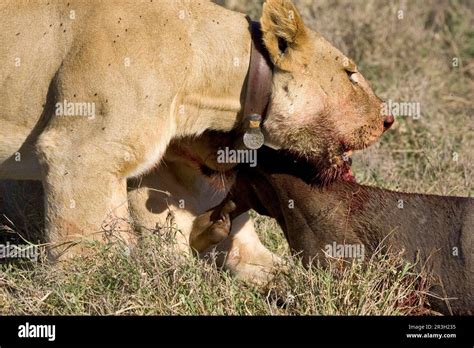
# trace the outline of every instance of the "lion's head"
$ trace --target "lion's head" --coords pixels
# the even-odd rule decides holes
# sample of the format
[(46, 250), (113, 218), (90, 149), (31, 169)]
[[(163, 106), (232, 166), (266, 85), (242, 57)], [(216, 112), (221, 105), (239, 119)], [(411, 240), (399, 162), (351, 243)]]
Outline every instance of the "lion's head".
[(314, 162), (321, 170), (319, 174), (322, 179), (329, 180), (347, 174), (351, 151), (362, 149), (374, 143), (383, 132), (391, 126), (394, 120), (392, 115), (382, 115), (382, 101), (375, 94), (354, 63), (321, 36), (305, 26), (296, 8), (290, 0), (267, 0), (263, 8), (261, 22), (264, 43), (274, 65), (273, 87), (267, 115), (263, 126), (268, 144), (288, 151), (307, 160)]

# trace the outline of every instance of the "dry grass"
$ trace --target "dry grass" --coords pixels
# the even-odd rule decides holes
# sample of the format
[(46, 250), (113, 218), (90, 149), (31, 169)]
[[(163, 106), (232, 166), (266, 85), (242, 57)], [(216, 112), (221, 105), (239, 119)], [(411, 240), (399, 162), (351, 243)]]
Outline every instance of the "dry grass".
[[(377, 145), (354, 157), (354, 168), (359, 182), (407, 191), (472, 196), (473, 103), (474, 39), (474, 18), (470, 0), (389, 1), (375, 0), (326, 0), (310, 1), (295, 1), (307, 24), (320, 32), (359, 64), (360, 68), (380, 96), (395, 101), (413, 101), (421, 104), (421, 118), (398, 117), (394, 128)], [(0, 314), (226, 314), (247, 315), (270, 314), (425, 314), (425, 278), (414, 272), (413, 265), (405, 265), (399, 255), (378, 256), (368, 262), (341, 267), (337, 260), (327, 270), (317, 266), (307, 271), (293, 259), (289, 259), (291, 274), (281, 274), (264, 290), (235, 281), (227, 273), (218, 271), (213, 265), (191, 258), (181, 258), (162, 248), (163, 239), (157, 234), (146, 238), (129, 256), (118, 250), (95, 246), (99, 257), (78, 259), (71, 263), (62, 263), (54, 266), (44, 263), (33, 265), (26, 263), (0, 265)], [(281, 255), (287, 255), (287, 245), (280, 230), (274, 221), (258, 216), (256, 222), (262, 241), (271, 249)], [(261, 1), (247, 0), (223, 0), (228, 6), (246, 12), (258, 19)], [(30, 221), (39, 221), (31, 216), (36, 208), (27, 191), (18, 195), (27, 197), (31, 204), (19, 208)], [(42, 226), (15, 226), (28, 239)], [(403, 10), (404, 19), (397, 19), (398, 10)], [(452, 67), (453, 58), (458, 58), (459, 66)]]
[(97, 254), (92, 257), (77, 258), (73, 261), (50, 265), (46, 262), (33, 265), (27, 262), (3, 265), (0, 275), (0, 314), (31, 315), (108, 315), (112, 314), (133, 315), (302, 315), (310, 314), (383, 315), (418, 314), (423, 313), (425, 278), (414, 271), (414, 265), (406, 265), (397, 255), (376, 257), (368, 262), (351, 264), (344, 268), (337, 259), (326, 270), (319, 267), (306, 271), (295, 259), (287, 258), (291, 272), (277, 274), (275, 279), (264, 289), (253, 287), (237, 281), (225, 272), (220, 272), (212, 262), (178, 256), (169, 249), (159, 248), (165, 242), (159, 234), (148, 236), (130, 255), (118, 247), (108, 248), (98, 245), (94, 247)]

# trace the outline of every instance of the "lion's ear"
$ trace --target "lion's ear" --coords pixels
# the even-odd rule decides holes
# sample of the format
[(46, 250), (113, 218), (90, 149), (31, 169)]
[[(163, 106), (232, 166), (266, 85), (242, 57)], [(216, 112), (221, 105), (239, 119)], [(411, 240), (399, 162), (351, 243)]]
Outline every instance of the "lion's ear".
[(296, 50), (303, 45), (306, 40), (307, 35), (304, 23), (298, 11), (291, 0), (268, 0), (264, 3), (262, 12), (261, 23), (264, 43), (274, 64), (279, 67), (286, 70), (290, 63), (292, 50)]

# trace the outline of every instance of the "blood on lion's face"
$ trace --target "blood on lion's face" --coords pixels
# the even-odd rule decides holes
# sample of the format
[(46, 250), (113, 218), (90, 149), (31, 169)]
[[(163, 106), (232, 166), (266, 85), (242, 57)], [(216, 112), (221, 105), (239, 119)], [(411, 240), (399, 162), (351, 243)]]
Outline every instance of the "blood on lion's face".
[(367, 82), (357, 68), (354, 62), (345, 56), (320, 35), (305, 26), (295, 6), (288, 0), (269, 0), (264, 6), (261, 20), (264, 42), (274, 65), (273, 88), (267, 116), (263, 125), (266, 141), (270, 146), (287, 150), (316, 164), (325, 180), (331, 180), (341, 176), (350, 179), (348, 169), (352, 150), (361, 150), (374, 143), (393, 122), (393, 116), (382, 114), (382, 100), (376, 96)]

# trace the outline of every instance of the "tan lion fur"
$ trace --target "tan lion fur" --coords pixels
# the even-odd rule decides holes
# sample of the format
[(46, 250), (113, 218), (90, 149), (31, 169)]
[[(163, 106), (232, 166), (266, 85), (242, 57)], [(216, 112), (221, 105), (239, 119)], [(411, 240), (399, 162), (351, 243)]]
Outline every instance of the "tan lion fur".
[[(32, 2), (22, 0), (4, 2), (0, 8), (0, 61), (5, 62), (0, 70), (0, 179), (41, 179), (45, 190), (46, 228), (51, 243), (58, 246), (71, 241), (100, 240), (114, 227), (125, 240), (132, 241), (134, 236), (129, 225), (126, 179), (146, 174), (159, 164), (171, 139), (185, 136), (196, 136), (208, 129), (230, 131), (240, 123), (250, 51), (250, 35), (246, 17), (206, 1), (103, 1), (65, 0)], [(263, 126), (269, 141), (315, 161), (335, 172), (343, 151), (348, 148), (357, 149), (370, 145), (383, 132), (383, 119), (380, 115), (381, 102), (374, 94), (360, 73), (354, 71), (352, 82), (348, 77), (348, 59), (319, 35), (304, 26), (297, 11), (288, 19), (288, 9), (295, 9), (290, 0), (268, 0), (262, 15), (264, 38), (276, 66), (268, 116)], [(57, 115), (57, 104), (65, 101), (94, 104), (96, 112), (94, 117)], [(275, 42), (288, 40), (286, 52), (277, 52)], [(71, 255), (84, 251), (79, 244), (66, 252)], [(59, 248), (53, 254), (59, 256), (64, 250)]]

